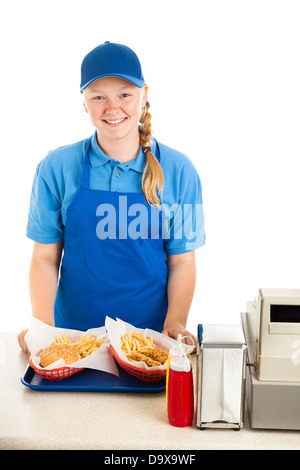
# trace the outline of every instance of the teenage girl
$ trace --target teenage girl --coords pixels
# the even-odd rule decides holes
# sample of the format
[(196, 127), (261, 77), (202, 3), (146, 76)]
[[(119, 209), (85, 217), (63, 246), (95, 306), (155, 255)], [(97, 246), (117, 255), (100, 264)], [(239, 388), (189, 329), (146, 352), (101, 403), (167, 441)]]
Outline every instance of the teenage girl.
[[(145, 83), (140, 63), (135, 53), (124, 45), (107, 42), (92, 50), (83, 60), (81, 70), (81, 90), (84, 108), (96, 130), (90, 138), (52, 151), (39, 163), (34, 177), (26, 235), (35, 241), (30, 269), (30, 292), (33, 316), (46, 323), (59, 327), (83, 330), (104, 325), (106, 316), (122, 319), (138, 328), (151, 328), (177, 339), (178, 334), (192, 336), (185, 329), (195, 287), (196, 272), (195, 249), (203, 245), (205, 241), (200, 179), (191, 161), (183, 154), (157, 142), (152, 136), (150, 106), (147, 98), (148, 88)], [(28, 352), (24, 337), (27, 330), (23, 330), (18, 337), (21, 348)]]

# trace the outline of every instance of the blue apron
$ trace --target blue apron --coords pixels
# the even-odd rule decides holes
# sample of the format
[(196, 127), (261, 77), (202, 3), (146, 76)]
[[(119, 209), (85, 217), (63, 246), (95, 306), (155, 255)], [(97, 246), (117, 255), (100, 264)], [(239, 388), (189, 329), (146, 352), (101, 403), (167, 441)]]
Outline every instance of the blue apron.
[[(89, 148), (92, 140), (88, 138), (80, 187), (67, 210), (64, 238), (64, 251), (58, 288), (54, 310), (55, 326), (81, 330), (104, 326), (106, 317), (119, 318), (139, 328), (149, 328), (162, 332), (167, 310), (167, 267), (162, 226), (162, 211), (149, 205), (145, 200), (143, 193), (122, 193), (89, 189), (90, 173)], [(144, 215), (142, 221), (130, 214), (135, 212), (135, 207), (141, 211), (135, 213)], [(159, 149), (156, 143), (156, 157), (159, 161)]]

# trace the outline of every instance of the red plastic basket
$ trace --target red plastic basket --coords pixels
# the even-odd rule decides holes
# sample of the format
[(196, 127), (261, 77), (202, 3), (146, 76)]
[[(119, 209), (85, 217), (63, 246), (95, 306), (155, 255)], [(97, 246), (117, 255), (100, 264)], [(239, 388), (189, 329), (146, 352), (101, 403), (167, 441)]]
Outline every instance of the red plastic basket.
[(109, 348), (112, 354), (118, 365), (130, 374), (145, 382), (156, 382), (165, 379), (166, 375), (167, 369), (160, 370), (156, 370), (150, 371), (152, 370), (141, 369), (133, 366), (122, 360), (118, 355), (111, 344)]
[(43, 378), (54, 381), (55, 380), (61, 380), (69, 377), (78, 373), (83, 370), (85, 369), (83, 368), (77, 368), (65, 366), (58, 368), (50, 370), (44, 370), (46, 369), (36, 367), (33, 363), (30, 356), (29, 361), (29, 365), (33, 368), (35, 372)]

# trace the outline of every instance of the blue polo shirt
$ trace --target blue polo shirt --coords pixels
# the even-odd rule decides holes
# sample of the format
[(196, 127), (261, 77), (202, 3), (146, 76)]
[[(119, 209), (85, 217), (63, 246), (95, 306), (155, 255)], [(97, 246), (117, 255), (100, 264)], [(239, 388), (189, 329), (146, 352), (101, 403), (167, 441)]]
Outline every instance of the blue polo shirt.
[[(46, 244), (53, 243), (63, 240), (68, 207), (79, 188), (83, 166), (87, 138), (85, 140), (50, 151), (46, 157), (38, 164), (34, 177), (31, 196), (26, 234), (31, 239), (37, 242)], [(204, 223), (201, 182), (196, 170), (190, 159), (186, 155), (153, 140), (151, 148), (155, 153), (155, 147), (159, 144), (160, 156), (160, 163), (163, 170), (165, 181), (163, 192), (160, 196), (163, 206), (169, 214), (170, 224), (170, 229), (165, 241), (166, 253), (171, 254), (178, 254), (193, 250), (205, 244)], [(137, 157), (127, 162), (122, 163), (105, 155), (99, 146), (95, 132), (93, 136), (89, 153), (90, 167), (90, 189), (127, 193), (132, 192), (142, 193), (142, 176), (146, 162), (146, 158), (141, 148)], [(189, 221), (183, 227), (185, 219)], [(172, 226), (177, 228), (172, 230)]]

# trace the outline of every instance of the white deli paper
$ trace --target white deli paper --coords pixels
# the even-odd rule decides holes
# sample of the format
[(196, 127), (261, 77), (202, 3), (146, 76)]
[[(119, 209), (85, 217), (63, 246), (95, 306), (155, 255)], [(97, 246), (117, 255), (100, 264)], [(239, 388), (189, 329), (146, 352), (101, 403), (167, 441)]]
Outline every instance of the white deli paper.
[[(90, 355), (73, 363), (68, 365), (68, 367), (95, 369), (110, 373), (119, 377), (119, 373), (113, 357), (108, 349), (109, 345), (106, 336), (106, 330), (104, 326), (99, 328), (90, 329), (84, 332), (83, 331), (68, 329), (54, 327), (32, 317), (30, 325), (27, 333), (24, 337), (31, 355), (31, 359), (33, 363), (37, 368), (41, 368), (39, 355), (42, 350), (48, 347), (59, 337), (65, 334), (72, 340), (73, 338), (77, 340), (80, 337), (89, 334), (99, 338), (103, 338), (104, 342), (99, 348)], [(43, 367), (43, 370), (50, 370), (61, 367), (65, 365), (64, 360), (62, 359), (46, 367)]]
[(159, 348), (167, 351), (178, 344), (177, 340), (176, 340), (156, 331), (149, 329), (141, 329), (134, 326), (119, 319), (115, 320), (109, 317), (106, 317), (105, 324), (107, 332), (107, 336), (110, 343), (120, 358), (128, 364), (141, 369), (160, 370), (167, 370), (167, 362), (160, 366), (154, 366), (150, 367), (143, 361), (129, 361), (126, 356), (123, 352), (121, 348), (121, 338), (127, 334), (130, 330), (133, 334), (136, 329), (137, 329), (139, 333), (143, 334), (147, 337), (152, 336), (154, 344)]

